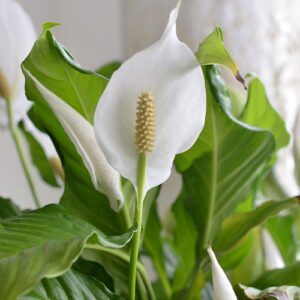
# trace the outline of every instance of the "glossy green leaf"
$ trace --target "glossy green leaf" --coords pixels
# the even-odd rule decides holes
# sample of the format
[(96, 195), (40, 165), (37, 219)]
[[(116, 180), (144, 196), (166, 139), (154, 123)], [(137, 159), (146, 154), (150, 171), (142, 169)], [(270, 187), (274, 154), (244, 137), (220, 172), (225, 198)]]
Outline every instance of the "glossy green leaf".
[(21, 213), (21, 212), (20, 208), (9, 199), (0, 197), (0, 220), (14, 216), (20, 215)]
[(265, 260), (264, 256), (262, 240), (261, 235), (261, 231), (259, 227), (256, 227), (249, 233), (253, 241), (247, 255), (239, 265), (231, 271), (231, 275), (232, 281), (236, 283), (249, 284), (259, 276), (265, 269)]
[(36, 42), (30, 53), (23, 63), (23, 66), (36, 78), (38, 78), (39, 82), (71, 106), (92, 124), (95, 109), (99, 99), (108, 81), (109, 80), (94, 72), (83, 70), (79, 64), (75, 61), (70, 53), (58, 42), (54, 38), (49, 29), (57, 24), (53, 23), (46, 23), (42, 34)]
[(83, 274), (73, 269), (71, 269), (62, 276), (56, 278), (50, 279), (44, 279), (29, 293), (25, 296), (21, 297), (20, 300), (88, 300), (120, 300), (125, 299), (114, 294), (110, 291), (107, 288), (104, 284), (93, 277)]
[(174, 293), (181, 290), (185, 288), (190, 275), (194, 267), (196, 260), (196, 253), (197, 231), (193, 222), (190, 216), (186, 211), (184, 207), (184, 196), (185, 190), (183, 189), (180, 195), (175, 202), (172, 207), (172, 212), (173, 212), (175, 221), (173, 246), (175, 251), (178, 256), (179, 260), (174, 276), (172, 283), (172, 289)]
[(261, 224), (265, 221), (272, 216), (276, 215), (282, 210), (294, 207), (298, 204), (298, 200), (296, 198), (292, 198), (284, 201), (271, 201), (264, 203), (258, 207), (254, 210), (249, 212), (237, 214), (232, 216), (225, 219), (222, 225), (221, 229), (216, 236), (213, 243), (213, 247), (216, 252), (229, 250), (236, 243), (240, 240), (253, 228)]
[(221, 28), (217, 26), (211, 34), (209, 34), (199, 46), (197, 51), (196, 56), (198, 60), (201, 65), (209, 65), (216, 64), (223, 65), (227, 67), (231, 70), (234, 75), (237, 75), (238, 71), (238, 67), (230, 55), (225, 46), (223, 42), (223, 33)]
[(297, 245), (297, 240), (294, 232), (294, 228), (295, 220), (293, 216), (289, 215), (283, 216), (278, 216), (271, 218), (264, 224), (270, 233), (278, 248), (286, 264), (290, 264), (295, 262), (298, 248)]
[(12, 217), (1, 221), (0, 226), (0, 279), (1, 283), (0, 298), (8, 300), (15, 299), (29, 290), (45, 277), (49, 278), (58, 276), (66, 272), (88, 244), (111, 248), (122, 248), (129, 242), (134, 232), (135, 228), (128, 232), (120, 236), (116, 236), (108, 237), (96, 228), (82, 220), (72, 215), (58, 205), (50, 205), (45, 207), (20, 216)]
[(171, 287), (169, 280), (167, 276), (166, 265), (165, 266), (163, 243), (161, 236), (161, 224), (158, 216), (157, 209), (156, 201), (152, 203), (150, 210), (147, 224), (145, 228), (145, 232), (143, 241), (143, 245), (144, 245), (153, 262), (155, 268), (158, 274), (163, 290), (165, 294), (166, 299), (170, 298), (172, 292)]
[(247, 103), (243, 112), (240, 118), (241, 121), (248, 124), (259, 128), (264, 129), (271, 131), (275, 138), (276, 142), (276, 150), (288, 145), (290, 138), (289, 134), (286, 128), (285, 123), (275, 109), (273, 108), (268, 99), (266, 93), (263, 83), (257, 78), (251, 80), (249, 87), (249, 91)]
[(56, 179), (56, 176), (53, 168), (52, 167), (50, 162), (46, 155), (45, 151), (39, 143), (35, 138), (30, 132), (26, 130), (23, 123), (20, 123), (19, 126), (28, 144), (31, 156), (32, 163), (36, 166), (42, 179), (47, 183), (55, 187), (58, 187), (59, 185)]
[(204, 70), (206, 78), (207, 102), (207, 112), (205, 126), (196, 143), (191, 149), (177, 157), (176, 162), (178, 170), (182, 173), (184, 185), (187, 192), (185, 196), (185, 206), (193, 219), (198, 231), (200, 247), (204, 249), (213, 239), (223, 220), (234, 212), (235, 207), (249, 195), (256, 179), (272, 156), (275, 148), (275, 141), (271, 132), (254, 128), (238, 121), (232, 117), (230, 113), (223, 109), (230, 100), (219, 70), (216, 66), (206, 66)]
[(271, 286), (276, 286), (287, 285), (300, 286), (300, 261), (295, 263), (287, 266), (287, 267), (280, 269), (272, 270), (264, 272), (262, 275), (249, 285), (259, 289), (263, 289), (267, 288)]
[[(30, 118), (37, 127), (48, 134), (55, 145), (63, 165), (65, 173), (65, 190), (60, 202), (67, 209), (101, 229), (105, 233), (110, 235), (119, 234), (129, 228), (123, 212), (119, 214), (112, 210), (108, 199), (105, 195), (96, 190), (91, 180), (91, 178), (78, 152), (61, 125), (27, 73), (25, 71), (25, 87), (27, 98), (35, 102), (30, 114)], [(23, 63), (23, 67), (31, 73), (49, 89), (75, 108), (79, 112), (86, 117), (88, 116), (83, 113), (83, 107), (79, 105), (78, 97), (85, 97), (85, 109), (89, 111), (89, 115), (93, 115), (93, 110), (104, 88), (103, 80), (108, 81), (96, 74), (80, 69), (76, 63), (69, 56), (67, 51), (63, 52), (62, 48), (54, 39), (51, 33), (46, 30), (38, 40), (29, 55)], [(87, 94), (81, 94), (77, 87), (84, 90)], [(75, 94), (82, 95), (77, 97), (70, 97)], [(73, 76), (77, 78), (75, 82)]]
[(121, 66), (121, 62), (117, 61), (113, 61), (113, 62), (106, 64), (98, 69), (96, 72), (101, 75), (107, 78), (111, 78), (112, 74)]

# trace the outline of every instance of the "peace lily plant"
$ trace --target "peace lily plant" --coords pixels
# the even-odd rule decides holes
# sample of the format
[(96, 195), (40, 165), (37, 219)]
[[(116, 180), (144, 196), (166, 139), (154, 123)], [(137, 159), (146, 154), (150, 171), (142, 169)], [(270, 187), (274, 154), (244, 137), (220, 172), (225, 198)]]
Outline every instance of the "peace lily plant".
[[(22, 64), (29, 112), (24, 108), (25, 118), (51, 138), (61, 159), (64, 173), (64, 192), (58, 204), (53, 204), (34, 210), (21, 211), (10, 199), (0, 198), (0, 299), (77, 299), (152, 299), (226, 300), (245, 299), (291, 299), (297, 299), (300, 269), (297, 261), (299, 234), (297, 219), (299, 201), (297, 197), (277, 201), (267, 200), (269, 196), (265, 190), (265, 178), (276, 160), (276, 152), (289, 143), (289, 137), (284, 122), (269, 103), (263, 84), (257, 77), (252, 77), (245, 83), (223, 42), (222, 30), (218, 27), (201, 42), (196, 54), (177, 38), (176, 23), (181, 3), (171, 11), (167, 25), (160, 40), (122, 63), (114, 62), (99, 68), (97, 72), (84, 70), (71, 55), (52, 35), (51, 30), (57, 23), (45, 23), (41, 35)], [(237, 115), (233, 101), (218, 65), (226, 66), (248, 89), (247, 103)], [(173, 163), (182, 180), (180, 194), (173, 200), (167, 215), (160, 218), (157, 203), (165, 200), (160, 190), (170, 175)], [(34, 161), (44, 179), (49, 181), (52, 168), (45, 168), (45, 156), (39, 155), (42, 147), (27, 126), (16, 121), (28, 139)], [(284, 261), (280, 266), (263, 262), (275, 252)], [(152, 268), (145, 268), (144, 258), (151, 259)]]

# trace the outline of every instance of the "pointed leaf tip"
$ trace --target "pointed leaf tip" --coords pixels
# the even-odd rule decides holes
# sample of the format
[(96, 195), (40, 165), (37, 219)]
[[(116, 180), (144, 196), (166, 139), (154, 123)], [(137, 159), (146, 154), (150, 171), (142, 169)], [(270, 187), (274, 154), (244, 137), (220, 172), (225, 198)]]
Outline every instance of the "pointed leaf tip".
[(62, 23), (52, 22), (46, 22), (48, 23), (44, 23), (42, 26), (43, 31), (42, 32), (41, 36), (44, 36), (48, 30), (49, 31), (52, 28), (58, 26), (63, 25)]
[(179, 9), (180, 9), (182, 2), (182, 0), (179, 0), (177, 3), (176, 8)]

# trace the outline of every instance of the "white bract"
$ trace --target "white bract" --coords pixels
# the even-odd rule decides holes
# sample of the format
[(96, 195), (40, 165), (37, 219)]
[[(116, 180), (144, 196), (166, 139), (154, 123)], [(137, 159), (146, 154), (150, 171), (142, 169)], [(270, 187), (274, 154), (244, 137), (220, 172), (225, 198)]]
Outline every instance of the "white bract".
[(219, 264), (213, 251), (210, 246), (207, 250), (211, 260), (212, 266), (212, 271), (213, 287), (215, 296), (215, 300), (237, 300), (237, 298), (229, 281), (225, 273)]
[(32, 103), (26, 100), (24, 89), (24, 78), (20, 66), (21, 62), (25, 59), (34, 43), (36, 35), (32, 22), (27, 14), (18, 3), (12, 0), (1, 0), (0, 3), (0, 126), (7, 126), (8, 120), (6, 109), (6, 99), (9, 98), (12, 102), (15, 122), (20, 121), (26, 114)]
[(117, 210), (123, 202), (123, 196), (120, 187), (120, 175), (107, 162), (103, 154), (96, 141), (93, 126), (73, 108), (41, 84), (29, 71), (24, 68), (25, 71), (33, 81), (36, 87), (44, 98), (64, 128), (83, 160), (85, 166), (89, 172), (95, 188), (109, 196), (111, 207), (115, 210)]
[[(160, 40), (148, 48), (136, 54), (124, 63), (113, 75), (100, 99), (96, 110), (94, 119), (96, 138), (108, 162), (124, 177), (129, 179), (137, 189), (136, 177), (139, 152), (135, 143), (136, 123), (137, 101), (140, 96), (146, 97), (146, 103), (153, 95), (154, 103), (154, 116), (149, 118), (151, 123), (154, 119), (154, 130), (153, 144), (147, 152), (147, 165), (145, 191), (164, 182), (169, 176), (175, 155), (185, 151), (193, 145), (204, 126), (206, 109), (206, 94), (203, 74), (200, 66), (192, 51), (183, 43), (179, 41), (176, 32), (176, 22), (179, 6), (171, 12), (168, 24)], [(152, 115), (152, 102), (149, 107)]]

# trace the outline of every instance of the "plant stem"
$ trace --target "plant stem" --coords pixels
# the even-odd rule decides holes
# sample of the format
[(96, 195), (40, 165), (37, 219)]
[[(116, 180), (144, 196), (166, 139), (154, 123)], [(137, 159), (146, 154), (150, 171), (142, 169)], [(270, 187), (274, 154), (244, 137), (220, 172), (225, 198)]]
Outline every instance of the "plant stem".
[(145, 153), (140, 153), (138, 158), (137, 177), (137, 201), (135, 213), (135, 221), (138, 225), (138, 229), (134, 236), (132, 241), (130, 261), (129, 272), (129, 300), (135, 300), (136, 278), (136, 268), (139, 254), (140, 242), (141, 231), (142, 225), (143, 203), (144, 193), (144, 187), (146, 176), (147, 157)]
[(24, 152), (22, 148), (21, 142), (18, 129), (14, 121), (12, 105), (12, 101), (9, 99), (7, 99), (7, 111), (8, 115), (9, 125), (19, 156), (24, 171), (35, 203), (38, 208), (41, 207), (40, 201), (39, 201), (35, 187), (33, 181), (29, 168)]

